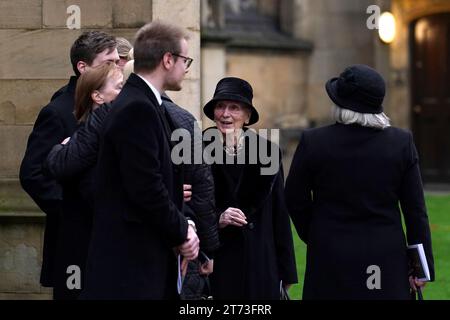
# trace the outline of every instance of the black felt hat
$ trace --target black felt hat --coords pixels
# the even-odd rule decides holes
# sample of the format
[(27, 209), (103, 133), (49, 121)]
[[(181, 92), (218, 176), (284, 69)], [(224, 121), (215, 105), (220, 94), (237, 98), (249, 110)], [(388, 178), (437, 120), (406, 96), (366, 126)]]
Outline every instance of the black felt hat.
[(251, 125), (255, 123), (259, 120), (259, 115), (256, 109), (252, 104), (253, 94), (253, 90), (250, 84), (246, 81), (242, 79), (234, 77), (227, 77), (220, 80), (217, 85), (214, 94), (213, 98), (204, 106), (203, 110), (206, 116), (210, 119), (214, 121), (214, 109), (216, 102), (226, 100), (236, 101), (244, 103), (251, 111), (251, 114), (248, 125)]
[(326, 90), (331, 100), (339, 107), (361, 113), (379, 114), (383, 112), (383, 108), (382, 104), (385, 96), (385, 81), (379, 73), (373, 69), (365, 65), (354, 65), (346, 68), (339, 77), (330, 79), (326, 84)]

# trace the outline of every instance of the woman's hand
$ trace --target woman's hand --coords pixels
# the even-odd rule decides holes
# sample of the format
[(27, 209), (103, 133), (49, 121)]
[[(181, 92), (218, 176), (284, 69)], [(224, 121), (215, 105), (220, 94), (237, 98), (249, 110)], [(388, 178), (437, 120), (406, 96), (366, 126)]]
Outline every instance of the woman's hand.
[(192, 185), (188, 184), (183, 184), (183, 190), (184, 202), (187, 202), (191, 200), (192, 192)]
[(246, 218), (245, 214), (239, 209), (230, 207), (224, 211), (220, 216), (219, 221), (219, 228), (223, 228), (229, 225), (231, 225), (241, 227), (247, 224)]
[(418, 280), (416, 276), (414, 279), (411, 275), (409, 278), (410, 287), (415, 291), (417, 291), (417, 288), (420, 288), (422, 291), (426, 284), (426, 282)]

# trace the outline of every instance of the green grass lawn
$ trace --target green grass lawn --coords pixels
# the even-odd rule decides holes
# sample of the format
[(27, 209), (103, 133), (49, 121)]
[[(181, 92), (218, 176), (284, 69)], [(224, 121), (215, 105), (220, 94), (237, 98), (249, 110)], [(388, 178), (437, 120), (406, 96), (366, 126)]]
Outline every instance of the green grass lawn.
[[(433, 245), (433, 250), (435, 262), (435, 270), (436, 278), (435, 282), (428, 284), (423, 293), (424, 299), (443, 300), (450, 300), (450, 195), (426, 195), (426, 201), (431, 228)], [(289, 293), (292, 299), (300, 300), (302, 291), (305, 268), (306, 252), (306, 246), (298, 237), (293, 227), (294, 242), (296, 255), (299, 284), (292, 286)]]

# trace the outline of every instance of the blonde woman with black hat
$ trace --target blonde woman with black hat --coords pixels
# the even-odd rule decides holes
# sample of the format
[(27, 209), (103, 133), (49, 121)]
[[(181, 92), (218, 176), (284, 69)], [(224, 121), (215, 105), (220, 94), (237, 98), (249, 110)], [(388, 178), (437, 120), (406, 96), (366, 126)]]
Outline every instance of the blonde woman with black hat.
[[(375, 70), (365, 65), (354, 65), (345, 69), (339, 77), (330, 79), (326, 85), (326, 90), (334, 105), (333, 116), (336, 123), (325, 127), (306, 130), (303, 134), (293, 160), (287, 180), (285, 193), (288, 209), (300, 238), (307, 244), (307, 259), (303, 293), (303, 299), (410, 299), (410, 288), (424, 287), (424, 282), (410, 278), (406, 246), (420, 243), (424, 246), (432, 281), (434, 276), (430, 229), (424, 199), (417, 152), (410, 132), (390, 126), (389, 118), (384, 114), (382, 105), (385, 94), (385, 81)], [(407, 237), (403, 233), (400, 206), (405, 220)]]
[[(295, 259), (289, 216), (284, 203), (283, 190), (284, 179), (282, 169), (278, 166), (273, 174), (264, 175), (260, 169), (263, 165), (259, 160), (252, 164), (248, 156), (251, 152), (255, 154), (262, 143), (272, 144), (266, 139), (253, 139), (256, 143), (250, 143), (252, 137), (260, 137), (246, 128), (258, 121), (259, 115), (252, 103), (253, 93), (251, 85), (244, 79), (229, 77), (219, 81), (212, 99), (203, 108), (205, 115), (216, 123), (216, 127), (206, 129), (204, 135), (214, 130), (223, 143), (222, 154), (224, 159), (223, 163), (216, 162), (211, 165), (215, 187), (215, 200), (218, 214), (219, 234), (221, 246), (214, 254), (214, 270), (210, 277), (212, 294), (215, 300), (233, 299), (248, 300), (268, 300), (280, 298), (280, 280), (285, 287), (297, 282)], [(241, 162), (237, 160), (242, 154), (246, 155)], [(279, 152), (277, 147), (275, 153)]]

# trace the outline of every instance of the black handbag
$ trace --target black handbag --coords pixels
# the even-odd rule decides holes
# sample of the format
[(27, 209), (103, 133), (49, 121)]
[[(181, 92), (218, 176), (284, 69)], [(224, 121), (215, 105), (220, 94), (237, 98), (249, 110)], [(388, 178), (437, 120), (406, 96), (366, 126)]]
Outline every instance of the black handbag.
[(180, 300), (212, 300), (209, 280), (208, 276), (199, 274), (200, 261), (195, 260), (189, 262), (184, 280), (182, 286), (180, 294)]

